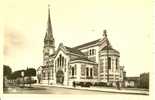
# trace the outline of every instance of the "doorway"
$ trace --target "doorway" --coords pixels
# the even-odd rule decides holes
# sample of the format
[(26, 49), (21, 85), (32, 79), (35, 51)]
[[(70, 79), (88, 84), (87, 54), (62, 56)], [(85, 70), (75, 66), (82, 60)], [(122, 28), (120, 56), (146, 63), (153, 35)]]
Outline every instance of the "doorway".
[(57, 71), (56, 76), (56, 80), (57, 84), (63, 84), (64, 80), (64, 74), (62, 70), (58, 70), (60, 71)]

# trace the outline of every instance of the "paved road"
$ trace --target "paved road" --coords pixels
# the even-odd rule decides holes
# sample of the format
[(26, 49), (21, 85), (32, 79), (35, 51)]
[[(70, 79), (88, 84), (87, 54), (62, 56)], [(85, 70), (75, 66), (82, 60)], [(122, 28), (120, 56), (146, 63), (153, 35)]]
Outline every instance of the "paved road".
[[(46, 99), (50, 99), (45, 97), (48, 95), (43, 96), (43, 94), (50, 94), (51, 97), (55, 95), (55, 96), (58, 95), (70, 95), (75, 96), (75, 98), (76, 100), (80, 100), (80, 99), (77, 99), (77, 97), (79, 98), (79, 94), (81, 96), (82, 94), (81, 100), (83, 97), (84, 95), (85, 99), (88, 99), (87, 96), (88, 98), (89, 96), (89, 100), (94, 100), (99, 98), (97, 97), (102, 97), (107, 99), (108, 100), (116, 100), (114, 99), (121, 100), (150, 100), (151, 97), (149, 96), (144, 95), (140, 95), (124, 94), (114, 93), (100, 92), (94, 91), (80, 90), (70, 89), (58, 87), (53, 87), (49, 86), (51, 87), (45, 86), (33, 86), (33, 88), (11, 88), (4, 92), (6, 94), (41, 94), (39, 95), (43, 98), (40, 98), (40, 97), (36, 99), (37, 98), (32, 98), (35, 100), (42, 100), (46, 98)], [(10, 95), (7, 95), (2, 97), (6, 97), (2, 99), (7, 100), (8, 100), (8, 96)], [(60, 96), (60, 98), (56, 98), (60, 100), (65, 97)], [(22, 97), (24, 96), (20, 95), (21, 97), (19, 98), (22, 98), (17, 100), (20, 100), (24, 98)], [(73, 100), (69, 98), (70, 99), (63, 99), (66, 100)], [(11, 100), (12, 100), (12, 95), (10, 99)], [(30, 95), (29, 97), (31, 98)], [(77, 96), (76, 98), (76, 94)], [(24, 100), (26, 100), (25, 98)], [(86, 98), (85, 96), (86, 95)]]
[[(80, 90), (72, 89), (57, 87), (49, 86), (51, 87), (47, 86), (43, 86), (35, 85), (31, 88), (18, 88), (20, 87), (16, 88), (18, 87), (14, 88), (9, 88), (6, 90), (4, 90), (4, 93), (9, 94), (55, 94), (62, 95), (67, 94), (82, 95), (121, 95), (118, 93), (112, 93), (102, 92), (96, 91)], [(123, 95), (125, 94), (120, 94)]]
[(88, 95), (93, 94), (106, 94), (110, 95), (113, 93), (106, 93), (93, 91), (81, 90), (77, 90), (64, 88), (56, 87), (39, 86), (34, 86), (31, 88), (16, 88), (18, 87), (14, 88), (9, 88), (4, 90), (4, 93), (9, 94), (57, 94), (61, 95), (68, 94), (86, 95), (90, 94)]

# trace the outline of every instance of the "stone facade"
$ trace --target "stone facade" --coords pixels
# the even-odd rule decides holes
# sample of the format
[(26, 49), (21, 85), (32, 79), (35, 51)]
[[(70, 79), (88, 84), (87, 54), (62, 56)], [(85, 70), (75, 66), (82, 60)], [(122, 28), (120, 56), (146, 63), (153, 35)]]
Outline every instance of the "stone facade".
[(55, 50), (55, 41), (53, 35), (51, 22), (50, 17), (50, 9), (49, 11), (48, 22), (47, 27), (47, 31), (44, 39), (43, 58), (43, 66), (38, 67), (38, 75), (40, 78), (40, 83), (49, 84), (51, 84), (72, 85), (73, 81), (78, 82), (93, 82), (91, 83), (98, 82), (111, 82), (122, 81), (123, 77), (123, 70), (119, 63), (120, 54), (118, 50), (113, 49), (108, 39), (106, 30), (104, 30), (102, 38), (74, 47), (68, 47), (63, 45), (63, 43), (60, 43), (58, 48), (59, 49)]

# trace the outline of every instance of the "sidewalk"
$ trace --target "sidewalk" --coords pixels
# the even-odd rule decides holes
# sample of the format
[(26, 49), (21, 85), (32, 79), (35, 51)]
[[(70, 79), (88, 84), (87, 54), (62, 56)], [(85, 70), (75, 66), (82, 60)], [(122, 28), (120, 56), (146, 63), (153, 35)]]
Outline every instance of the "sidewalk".
[(70, 86), (56, 85), (52, 85), (38, 84), (41, 86), (56, 87), (64, 88), (71, 89), (83, 90), (94, 91), (104, 92), (113, 93), (127, 94), (142, 95), (149, 95), (149, 91), (135, 90), (127, 89), (123, 88), (120, 90), (116, 89), (116, 88), (102, 87), (84, 87), (78, 86), (74, 88), (75, 87)]

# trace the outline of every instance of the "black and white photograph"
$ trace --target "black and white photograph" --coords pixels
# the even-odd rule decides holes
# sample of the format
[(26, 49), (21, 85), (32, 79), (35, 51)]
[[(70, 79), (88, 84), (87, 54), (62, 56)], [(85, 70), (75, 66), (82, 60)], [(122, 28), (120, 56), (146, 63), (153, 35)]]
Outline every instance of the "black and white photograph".
[[(153, 15), (152, 11), (153, 7), (153, 1), (149, 0), (37, 0), (7, 0), (5, 3), (4, 31), (3, 52), (3, 62), (2, 66), (3, 78), (3, 91), (2, 89), (4, 95), (18, 95), (16, 94), (25, 95), (54, 95), (84, 95), (109, 97), (114, 100), (116, 95), (121, 97), (126, 96), (125, 100), (132, 100), (137, 99), (142, 100), (146, 100), (150, 99), (151, 91), (152, 85), (151, 87), (153, 68)], [(118, 99), (124, 100), (123, 98)]]

